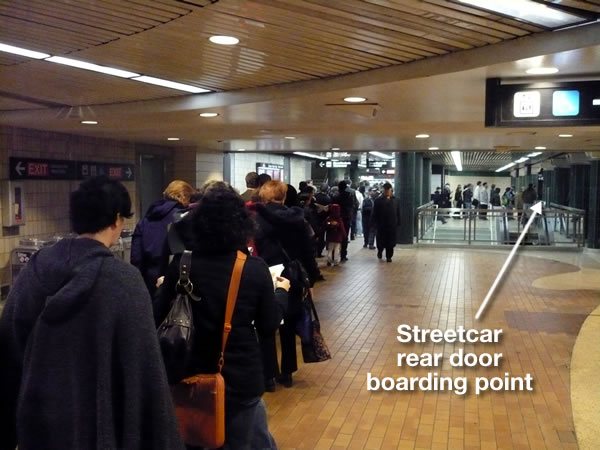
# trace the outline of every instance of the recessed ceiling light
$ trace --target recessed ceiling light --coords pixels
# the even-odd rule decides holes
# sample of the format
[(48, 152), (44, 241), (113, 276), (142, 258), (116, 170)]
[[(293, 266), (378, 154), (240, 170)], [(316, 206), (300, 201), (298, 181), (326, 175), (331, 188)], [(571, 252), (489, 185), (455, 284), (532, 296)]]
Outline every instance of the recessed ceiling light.
[(81, 121), (82, 124), (95, 125), (99, 123), (97, 121), (89, 120), (88, 120)]
[(212, 118), (220, 115), (219, 114), (219, 113), (210, 112), (200, 113), (200, 117), (207, 118)]
[(432, 151), (439, 150), (439, 148), (437, 147), (429, 147), (428, 150)]
[(566, 26), (585, 21), (586, 17), (573, 14), (551, 7), (551, 5), (546, 3), (542, 4), (532, 0), (458, 0), (462, 3), (468, 4), (523, 21), (532, 23), (551, 28), (556, 28)]
[(141, 75), (139, 74), (110, 67), (103, 66), (87, 62), (63, 57), (53, 56), (44, 60), (48, 61), (69, 66), (92, 71), (98, 72), (115, 76), (125, 78), (139, 77)]
[(416, 138), (421, 139), (425, 139), (431, 137), (427, 134), (419, 134), (415, 136)]
[(192, 93), (200, 93), (209, 92), (209, 90), (202, 88), (185, 84), (162, 79), (153, 77), (145, 76), (141, 76), (133, 78), (133, 80), (155, 85), (184, 91)]
[(236, 151), (239, 151), (242, 152), (247, 150), (244, 148), (237, 148)]
[(574, 136), (571, 134), (559, 134), (558, 137), (563, 138), (570, 138)]
[(208, 38), (213, 43), (221, 45), (235, 45), (239, 43), (239, 39), (232, 36), (219, 35), (215, 35)]
[(285, 136), (284, 139), (287, 139), (292, 140), (297, 138), (293, 136), (292, 136)]
[(542, 75), (553, 74), (559, 72), (559, 68), (547, 67), (540, 67), (536, 68), (531, 68), (526, 70), (527, 75), (528, 74), (535, 75)]
[(536, 145), (535, 150), (546, 150), (546, 147), (542, 146), (537, 146)]
[(343, 101), (351, 103), (357, 103), (364, 102), (368, 99), (361, 97), (347, 97), (343, 99), (345, 100)]
[(331, 150), (334, 151), (338, 151), (341, 149), (337, 147), (332, 147)]
[(178, 141), (181, 139), (177, 137), (170, 137), (166, 139), (169, 141)]
[(18, 55), (36, 59), (44, 59), (50, 57), (51, 55), (39, 52), (21, 48), (10, 45), (0, 43), (0, 51), (6, 52)]

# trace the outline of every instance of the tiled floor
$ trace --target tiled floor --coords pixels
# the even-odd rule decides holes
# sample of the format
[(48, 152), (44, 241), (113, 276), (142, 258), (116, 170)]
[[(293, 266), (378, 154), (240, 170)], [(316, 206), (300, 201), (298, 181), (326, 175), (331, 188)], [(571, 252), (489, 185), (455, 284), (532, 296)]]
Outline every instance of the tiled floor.
[[(294, 385), (290, 390), (279, 386), (277, 392), (265, 395), (268, 406), (270, 428), (281, 448), (384, 449), (406, 448), (437, 449), (512, 449), (577, 448), (569, 396), (569, 363), (578, 328), (586, 317), (600, 302), (600, 292), (588, 290), (557, 291), (533, 286), (534, 280), (546, 276), (577, 271), (578, 267), (562, 262), (526, 255), (517, 256), (481, 322), (475, 322), (474, 315), (503, 263), (507, 253), (451, 249), (397, 249), (393, 264), (378, 261), (373, 250), (361, 249), (356, 240), (351, 249), (349, 262), (339, 267), (323, 269), (327, 281), (316, 286), (316, 300), (322, 323), (322, 331), (333, 354), (332, 361), (302, 366), (294, 376)], [(448, 392), (369, 392), (366, 388), (367, 372), (383, 377), (426, 376), (429, 369), (397, 367), (397, 353), (443, 351), (444, 359), (439, 375), (468, 378), (470, 390), (463, 396)], [(503, 328), (503, 337), (498, 344), (402, 344), (396, 340), (399, 324), (418, 325), (423, 328)], [(504, 376), (505, 371), (516, 377), (531, 373), (534, 379), (533, 392), (486, 392), (476, 397), (473, 390), (475, 376)], [(504, 353), (499, 368), (451, 368), (447, 358), (462, 346), (470, 353)]]

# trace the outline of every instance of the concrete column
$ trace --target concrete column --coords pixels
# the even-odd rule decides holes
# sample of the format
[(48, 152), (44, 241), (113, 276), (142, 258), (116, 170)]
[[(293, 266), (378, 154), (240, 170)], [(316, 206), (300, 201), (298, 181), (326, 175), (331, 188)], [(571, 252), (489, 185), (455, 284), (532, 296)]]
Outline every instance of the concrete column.
[(431, 187), (432, 161), (428, 158), (423, 158), (422, 193), (422, 199), (421, 204), (428, 203), (430, 201)]
[(415, 189), (415, 166), (416, 152), (402, 152), (395, 155), (396, 159), (395, 188), (395, 195), (398, 201), (398, 205), (400, 209), (400, 224), (397, 242), (400, 244), (413, 244), (413, 239), (415, 228), (415, 214), (416, 206), (414, 201)]
[(600, 161), (596, 160), (591, 162), (590, 171), (589, 196), (589, 206), (587, 220), (588, 227), (587, 242), (587, 247), (596, 249), (600, 249)]
[(590, 186), (590, 166), (586, 165), (573, 165), (570, 170), (569, 191), (569, 206), (576, 208), (587, 210), (589, 200)]
[(423, 184), (423, 156), (420, 152), (415, 155), (415, 179), (414, 200), (415, 208), (421, 205), (423, 196), (422, 192)]
[(552, 171), (553, 175), (550, 185), (550, 201), (557, 204), (565, 205), (568, 199), (569, 191), (569, 168), (557, 168)]

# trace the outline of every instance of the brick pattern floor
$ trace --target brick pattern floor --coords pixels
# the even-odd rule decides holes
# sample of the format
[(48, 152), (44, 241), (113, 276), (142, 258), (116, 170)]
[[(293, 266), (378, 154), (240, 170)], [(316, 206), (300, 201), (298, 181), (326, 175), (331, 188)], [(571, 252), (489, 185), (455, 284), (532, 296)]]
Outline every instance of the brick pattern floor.
[[(294, 385), (290, 390), (279, 386), (277, 392), (265, 394), (271, 430), (281, 449), (497, 449), (577, 449), (569, 397), (569, 362), (581, 318), (591, 312), (600, 302), (598, 291), (577, 290), (560, 292), (532, 287), (535, 278), (579, 270), (575, 265), (518, 255), (482, 320), (476, 323), (474, 315), (506, 258), (504, 253), (454, 249), (397, 249), (393, 264), (377, 261), (374, 251), (360, 248), (356, 240), (351, 247), (350, 261), (339, 267), (322, 269), (327, 281), (316, 286), (316, 301), (322, 324), (322, 331), (333, 355), (332, 361), (303, 365), (294, 375)], [(444, 353), (442, 368), (432, 368), (443, 376), (467, 376), (470, 390), (466, 395), (443, 392), (369, 392), (366, 388), (366, 372), (379, 376), (425, 376), (430, 369), (397, 367), (397, 352), (433, 352)], [(418, 325), (423, 328), (503, 328), (503, 337), (498, 344), (470, 344), (398, 343), (396, 329), (399, 324)], [(505, 371), (516, 377), (531, 373), (534, 379), (534, 392), (486, 392), (478, 396), (474, 394), (473, 383), (476, 376), (504, 376)], [(460, 348), (476, 353), (503, 353), (501, 367), (454, 369), (448, 362), (449, 355)]]

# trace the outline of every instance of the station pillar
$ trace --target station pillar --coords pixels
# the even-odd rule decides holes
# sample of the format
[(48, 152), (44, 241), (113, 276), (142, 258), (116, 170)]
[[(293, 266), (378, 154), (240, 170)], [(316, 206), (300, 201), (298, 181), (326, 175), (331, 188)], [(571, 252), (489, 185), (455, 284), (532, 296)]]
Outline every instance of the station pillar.
[(569, 202), (568, 206), (580, 209), (587, 210), (588, 206), (590, 189), (590, 166), (586, 165), (573, 165), (570, 170), (569, 191)]
[(423, 192), (422, 194), (423, 184), (423, 156), (420, 152), (415, 155), (415, 179), (414, 200), (415, 208), (423, 204), (422, 202)]
[(422, 189), (422, 193), (421, 204), (428, 203), (430, 201), (431, 189), (432, 160), (428, 158), (423, 158), (423, 166)]
[(556, 168), (552, 171), (553, 175), (550, 183), (550, 202), (562, 205), (566, 205), (568, 199), (569, 189), (569, 168)]
[(417, 205), (415, 203), (415, 176), (416, 156), (416, 152), (400, 152), (395, 154), (396, 162), (396, 168), (394, 184), (394, 190), (400, 212), (400, 224), (397, 236), (397, 243), (402, 244), (413, 244), (413, 237), (415, 233), (415, 217)]
[(589, 248), (600, 249), (600, 161), (596, 160), (591, 162), (590, 171), (589, 196), (589, 205), (587, 221), (588, 225), (587, 245)]

